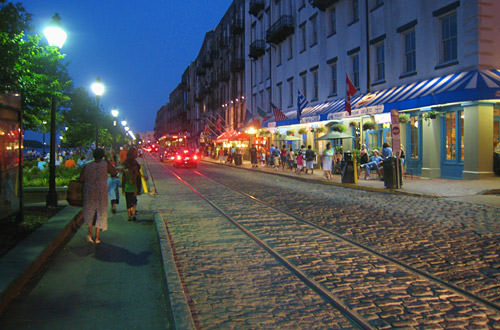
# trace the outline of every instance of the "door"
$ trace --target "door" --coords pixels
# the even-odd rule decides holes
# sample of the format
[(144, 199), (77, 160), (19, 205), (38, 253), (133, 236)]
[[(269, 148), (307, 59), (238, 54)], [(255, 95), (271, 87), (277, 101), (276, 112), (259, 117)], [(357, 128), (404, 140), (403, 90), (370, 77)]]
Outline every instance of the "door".
[(441, 122), (441, 175), (443, 178), (458, 179), (462, 179), (462, 175), (464, 163), (464, 112), (460, 109), (445, 112)]
[(412, 113), (407, 124), (407, 128), (406, 130), (407, 134), (406, 139), (406, 165), (406, 173), (419, 176), (421, 175), (422, 161), (422, 141), (421, 137), (422, 127), (422, 122), (421, 118), (418, 113)]

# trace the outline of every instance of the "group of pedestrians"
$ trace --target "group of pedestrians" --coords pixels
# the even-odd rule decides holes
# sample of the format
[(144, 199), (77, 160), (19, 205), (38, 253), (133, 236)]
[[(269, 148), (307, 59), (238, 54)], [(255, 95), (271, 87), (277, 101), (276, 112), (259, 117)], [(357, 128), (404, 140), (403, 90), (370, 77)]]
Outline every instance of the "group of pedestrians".
[[(119, 203), (120, 195), (120, 185), (125, 197), (129, 221), (136, 221), (137, 196), (141, 190), (141, 172), (139, 163), (137, 161), (137, 152), (136, 148), (124, 149), (120, 152), (120, 163), (117, 162), (117, 156), (112, 152), (107, 158), (103, 149), (97, 147), (93, 152), (93, 156), (94, 160), (86, 164), (83, 168), (80, 177), (80, 181), (83, 182), (83, 205), (82, 212), (84, 221), (88, 227), (88, 234), (86, 238), (89, 243), (100, 244), (100, 232), (108, 229), (108, 199), (111, 204), (111, 212), (116, 214), (116, 208)], [(122, 177), (121, 182), (119, 177), (120, 173)]]

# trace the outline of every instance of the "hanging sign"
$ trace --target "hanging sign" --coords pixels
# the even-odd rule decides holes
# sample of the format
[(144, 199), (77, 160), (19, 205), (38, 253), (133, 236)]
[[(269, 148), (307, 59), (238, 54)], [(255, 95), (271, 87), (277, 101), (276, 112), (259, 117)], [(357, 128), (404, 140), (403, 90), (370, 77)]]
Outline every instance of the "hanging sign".
[(401, 141), (400, 136), (400, 127), (399, 114), (398, 110), (391, 110), (391, 119), (392, 127), (391, 131), (392, 135), (392, 146), (393, 154), (398, 156), (399, 158)]

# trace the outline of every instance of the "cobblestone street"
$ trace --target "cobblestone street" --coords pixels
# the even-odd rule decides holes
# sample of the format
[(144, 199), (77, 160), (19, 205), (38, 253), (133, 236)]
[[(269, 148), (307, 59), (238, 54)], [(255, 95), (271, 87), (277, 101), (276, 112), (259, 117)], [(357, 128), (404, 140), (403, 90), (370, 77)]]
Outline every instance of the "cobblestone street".
[[(454, 201), (362, 191), (305, 182), (264, 174), (204, 164), (197, 170), (177, 170), (178, 174), (231, 218), (238, 222), (330, 294), (353, 313), (375, 328), (396, 328), (405, 327), (438, 328), (464, 327), (475, 328), (500, 328), (500, 314), (498, 310), (500, 288), (499, 219), (495, 208)], [(346, 328), (347, 319), (264, 250), (254, 243), (212, 207), (170, 174), (167, 165), (152, 163), (151, 168), (157, 182), (158, 194), (154, 199), (168, 227), (175, 252), (176, 263), (183, 282), (195, 323), (200, 327), (294, 327)], [(271, 208), (229, 188), (244, 192), (276, 208)]]

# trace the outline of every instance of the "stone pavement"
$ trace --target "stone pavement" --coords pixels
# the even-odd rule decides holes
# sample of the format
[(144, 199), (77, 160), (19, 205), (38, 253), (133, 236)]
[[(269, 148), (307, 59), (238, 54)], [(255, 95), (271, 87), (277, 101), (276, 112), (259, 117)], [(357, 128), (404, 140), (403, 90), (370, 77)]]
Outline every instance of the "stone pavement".
[[(302, 180), (310, 180), (358, 189), (381, 191), (389, 191), (399, 193), (457, 200), (496, 207), (500, 207), (500, 176), (494, 176), (478, 180), (458, 180), (435, 178), (429, 178), (405, 175), (403, 179), (403, 185), (401, 189), (396, 189), (390, 190), (384, 188), (384, 182), (374, 178), (365, 181), (363, 172), (357, 184), (345, 184), (341, 183), (341, 175), (334, 175), (333, 181), (327, 181), (323, 176), (323, 171), (320, 169), (315, 169), (313, 175), (302, 173), (300, 176), (287, 169), (283, 170), (260, 166), (256, 169), (252, 168), (249, 161), (243, 161), (243, 164), (239, 166), (222, 164), (217, 160), (209, 157), (204, 157), (203, 161), (209, 162), (223, 166), (232, 166), (252, 170), (258, 170), (279, 175), (283, 175), (300, 178)], [(483, 194), (486, 192), (493, 192), (493, 194)]]
[[(157, 235), (154, 223), (154, 215), (149, 208), (148, 195), (140, 196), (138, 222), (128, 222), (125, 201), (122, 195), (117, 214), (109, 214), (108, 230), (101, 233), (102, 244), (86, 243), (87, 227), (83, 224), (66, 245), (44, 265), (45, 270), (44, 275), (28, 284), (21, 295), (10, 304), (0, 318), (0, 329), (164, 329), (170, 327), (169, 312)], [(16, 250), (11, 250), (13, 259), (22, 259), (31, 253), (23, 240)], [(0, 260), (0, 268), (4, 261), (9, 253)], [(44, 224), (39, 230), (47, 229)], [(69, 218), (59, 220), (69, 222)]]

